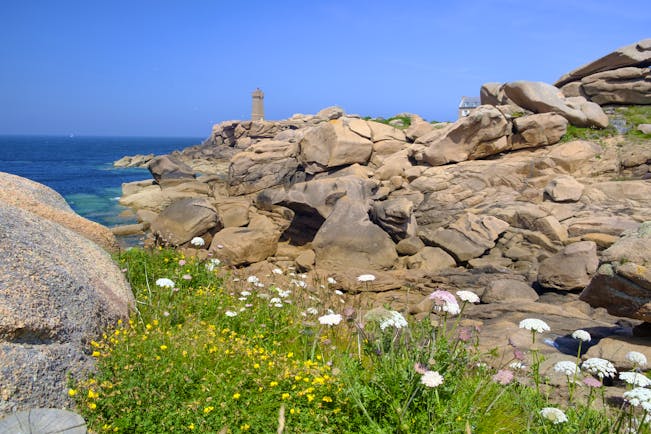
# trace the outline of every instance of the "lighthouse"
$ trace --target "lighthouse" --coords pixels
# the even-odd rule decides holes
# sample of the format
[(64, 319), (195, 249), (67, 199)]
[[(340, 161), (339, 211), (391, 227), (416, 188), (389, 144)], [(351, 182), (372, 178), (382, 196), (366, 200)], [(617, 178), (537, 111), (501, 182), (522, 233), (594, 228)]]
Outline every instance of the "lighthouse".
[(264, 120), (264, 103), (263, 105), (264, 94), (259, 88), (255, 88), (257, 89), (252, 93), (252, 108), (251, 121), (259, 121)]

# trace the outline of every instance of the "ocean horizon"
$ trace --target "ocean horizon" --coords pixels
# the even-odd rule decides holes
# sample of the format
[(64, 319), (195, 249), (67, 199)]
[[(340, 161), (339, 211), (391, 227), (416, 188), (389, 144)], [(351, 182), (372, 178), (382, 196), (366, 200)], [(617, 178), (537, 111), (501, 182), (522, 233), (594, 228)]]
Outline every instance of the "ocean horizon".
[(122, 183), (152, 178), (147, 168), (113, 168), (113, 162), (127, 155), (144, 154), (165, 154), (201, 143), (204, 137), (166, 137), (124, 136), (26, 135), (0, 135), (0, 171), (24, 177), (48, 186), (63, 196), (76, 213), (84, 217), (108, 227), (135, 222), (135, 217), (129, 213), (124, 213), (129, 209), (118, 204), (118, 200), (122, 193)]

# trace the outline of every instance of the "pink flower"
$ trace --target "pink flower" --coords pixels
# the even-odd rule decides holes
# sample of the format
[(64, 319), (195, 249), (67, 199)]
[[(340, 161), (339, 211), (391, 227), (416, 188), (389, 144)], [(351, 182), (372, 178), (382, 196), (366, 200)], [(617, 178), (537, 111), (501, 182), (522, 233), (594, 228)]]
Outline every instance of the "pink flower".
[(459, 329), (459, 331), (458, 336), (461, 341), (466, 342), (472, 339), (472, 331), (470, 328), (464, 327)]
[(505, 385), (509, 384), (512, 380), (513, 380), (514, 376), (513, 372), (509, 370), (499, 370), (494, 376), (493, 374), (492, 380), (500, 384)]
[(602, 383), (598, 380), (593, 377), (585, 377), (587, 378), (583, 379), (583, 382), (586, 386), (594, 388), (598, 388), (602, 386)]
[(443, 311), (451, 314), (452, 315), (456, 315), (460, 313), (460, 308), (458, 303), (454, 295), (448, 291), (440, 290), (436, 290), (428, 297), (434, 301), (436, 310)]
[(185, 280), (191, 280), (192, 278), (193, 277), (189, 274), (185, 274), (181, 277)]
[(178, 262), (179, 266), (184, 266), (186, 263), (186, 261), (182, 259), (183, 260), (179, 260)]

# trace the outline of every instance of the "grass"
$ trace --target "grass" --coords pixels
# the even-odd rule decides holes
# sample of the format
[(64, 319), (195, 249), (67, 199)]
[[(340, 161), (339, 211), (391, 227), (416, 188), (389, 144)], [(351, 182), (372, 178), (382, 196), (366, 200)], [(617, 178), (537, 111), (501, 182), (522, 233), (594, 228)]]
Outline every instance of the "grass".
[[(365, 310), (349, 304), (344, 296), (333, 289), (331, 280), (306, 281), (306, 277), (288, 270), (275, 270), (267, 276), (235, 276), (209, 260), (204, 261), (169, 250), (149, 252), (134, 248), (116, 258), (133, 287), (138, 306), (128, 323), (118, 323), (99, 340), (89, 343), (88, 351), (97, 359), (97, 371), (86, 380), (70, 386), (69, 392), (93, 432), (156, 433), (160, 432), (353, 433), (456, 433), (623, 432), (635, 408), (606, 414), (580, 402), (561, 403), (569, 421), (555, 425), (540, 415), (542, 407), (559, 407), (531, 385), (545, 382), (543, 378), (530, 378), (538, 371), (535, 365), (526, 371), (515, 371), (492, 355), (479, 352), (477, 330), (460, 326), (464, 308), (457, 317), (440, 310), (436, 322), (406, 320), (388, 307)], [(160, 287), (154, 282), (161, 277), (176, 282), (173, 288)], [(441, 375), (442, 384), (424, 384), (427, 376)], [(497, 369), (509, 372), (516, 380), (499, 380)]]
[[(636, 129), (639, 124), (651, 123), (651, 106), (643, 105), (635, 105), (631, 106), (619, 106), (614, 108), (614, 113), (611, 117), (624, 119), (629, 130), (626, 132), (625, 137), (635, 139), (651, 139), (651, 134), (644, 134)], [(566, 142), (576, 140), (586, 140), (593, 141), (618, 135), (617, 130), (611, 125), (604, 129), (592, 128), (582, 128), (568, 125), (567, 130), (561, 141)]]

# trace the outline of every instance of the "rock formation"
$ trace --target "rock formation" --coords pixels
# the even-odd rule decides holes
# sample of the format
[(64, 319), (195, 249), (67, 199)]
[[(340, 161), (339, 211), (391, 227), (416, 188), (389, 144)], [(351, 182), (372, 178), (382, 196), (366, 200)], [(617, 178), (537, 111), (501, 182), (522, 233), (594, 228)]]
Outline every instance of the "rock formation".
[(94, 366), (93, 358), (87, 353), (89, 341), (99, 338), (108, 326), (113, 325), (120, 319), (126, 320), (134, 301), (131, 291), (122, 274), (106, 252), (90, 239), (98, 239), (110, 247), (116, 242), (109, 231), (74, 214), (60, 195), (45, 186), (11, 175), (0, 173), (0, 285), (0, 414), (33, 407), (60, 407), (68, 405), (67, 386), (68, 377), (78, 378)]
[(609, 104), (651, 104), (651, 72), (648, 68), (651, 64), (651, 39), (646, 39), (619, 49), (601, 58), (576, 69), (564, 75), (555, 83), (562, 91), (566, 97), (583, 97), (600, 105)]
[[(472, 313), (497, 340), (524, 316), (545, 312), (560, 330), (571, 331), (579, 325), (588, 327), (614, 323), (614, 318), (578, 300), (578, 293), (587, 285), (594, 286), (604, 272), (604, 251), (618, 242), (620, 236), (651, 220), (651, 144), (644, 140), (632, 144), (624, 135), (592, 141), (561, 141), (569, 125), (602, 128), (609, 124), (608, 116), (591, 96), (567, 96), (551, 84), (521, 81), (502, 84), (489, 82), (482, 87), (482, 105), (468, 116), (453, 123), (428, 123), (415, 114), (400, 114), (412, 122), (402, 128), (348, 114), (334, 106), (313, 115), (296, 115), (284, 121), (228, 121), (215, 126), (206, 142), (173, 154), (177, 166), (190, 166), (179, 179), (126, 184), (121, 203), (146, 211), (154, 232), (184, 250), (191, 236), (203, 236), (212, 255), (238, 268), (260, 262), (310, 271), (316, 275), (335, 275), (342, 288), (351, 293), (374, 293), (378, 303), (402, 304), (416, 314), (428, 308), (405, 302), (405, 288), (422, 296), (437, 288), (475, 290), (486, 304), (472, 307)], [(201, 201), (208, 223), (194, 224), (188, 206)], [(372, 285), (360, 285), (354, 277), (369, 272), (377, 276)], [(615, 312), (646, 321), (639, 309), (629, 308)], [(580, 80), (606, 72), (592, 70)], [(627, 274), (630, 266), (610, 266)], [(164, 232), (153, 222), (167, 221)], [(149, 244), (162, 241), (151, 236)], [(624, 68), (645, 66), (639, 62)]]

